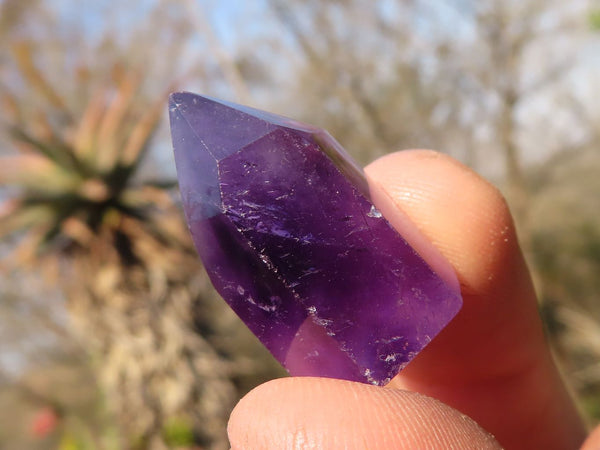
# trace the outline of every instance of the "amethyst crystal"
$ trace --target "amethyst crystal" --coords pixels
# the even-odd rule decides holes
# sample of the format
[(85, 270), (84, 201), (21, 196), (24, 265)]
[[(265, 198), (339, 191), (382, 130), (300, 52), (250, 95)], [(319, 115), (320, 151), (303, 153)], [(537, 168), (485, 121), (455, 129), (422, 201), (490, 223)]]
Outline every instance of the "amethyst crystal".
[(173, 93), (170, 99), (170, 121), (178, 175), (186, 217), (197, 249), (215, 288), (245, 323), (291, 374), (332, 377), (383, 385), (398, 373), (455, 315), (462, 305), (460, 294), (442, 280), (392, 227), (370, 201), (369, 189), (362, 171), (331, 136), (321, 129), (258, 110), (188, 93)]

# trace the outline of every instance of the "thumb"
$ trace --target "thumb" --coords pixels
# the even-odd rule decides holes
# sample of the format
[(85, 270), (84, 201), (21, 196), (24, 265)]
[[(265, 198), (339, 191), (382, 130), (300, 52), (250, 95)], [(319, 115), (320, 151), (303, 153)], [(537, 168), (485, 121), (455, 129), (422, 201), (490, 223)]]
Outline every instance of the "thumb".
[(305, 377), (273, 380), (254, 389), (239, 402), (231, 415), (228, 430), (232, 450), (287, 449), (418, 449), (449, 448), (472, 449), (500, 449), (500, 445), (471, 419), (437, 400), (414, 392), (385, 388), (332, 379)]

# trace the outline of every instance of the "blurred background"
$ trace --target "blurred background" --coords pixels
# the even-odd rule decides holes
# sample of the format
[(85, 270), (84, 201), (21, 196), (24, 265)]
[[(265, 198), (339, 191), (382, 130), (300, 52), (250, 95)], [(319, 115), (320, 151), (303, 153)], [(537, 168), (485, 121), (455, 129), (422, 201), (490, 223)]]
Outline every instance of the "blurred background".
[(600, 419), (600, 0), (131, 0), (126, 2), (59, 0), (0, 0), (0, 449), (226, 449), (225, 421), (236, 400), (254, 385), (284, 373), (213, 292), (192, 247), (180, 210), (167, 122), (166, 94), (173, 89), (191, 90), (277, 112), (327, 128), (362, 164), (391, 151), (404, 148), (434, 148), (460, 159), (500, 187), (510, 202), (539, 294), (539, 305), (555, 354), (590, 426)]

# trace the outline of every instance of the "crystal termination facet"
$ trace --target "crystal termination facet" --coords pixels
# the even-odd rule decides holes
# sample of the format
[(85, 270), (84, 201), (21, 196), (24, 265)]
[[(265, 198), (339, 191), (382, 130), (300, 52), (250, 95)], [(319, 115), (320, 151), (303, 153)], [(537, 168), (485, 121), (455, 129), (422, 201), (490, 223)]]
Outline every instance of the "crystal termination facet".
[(386, 220), (371, 202), (367, 183), (361, 170), (331, 136), (321, 129), (269, 113), (189, 93), (172, 93), (170, 100), (170, 120), (178, 177), (185, 213), (193, 239), (214, 287), (251, 330), (292, 375), (324, 376), (383, 385), (393, 377), (446, 326), (463, 305), (460, 294), (441, 279)]

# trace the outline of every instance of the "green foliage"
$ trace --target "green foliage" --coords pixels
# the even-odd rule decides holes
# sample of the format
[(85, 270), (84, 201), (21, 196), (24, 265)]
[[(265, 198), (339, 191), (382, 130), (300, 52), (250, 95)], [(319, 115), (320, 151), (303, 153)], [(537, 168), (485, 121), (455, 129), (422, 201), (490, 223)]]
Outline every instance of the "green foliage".
[(544, 289), (543, 293), (546, 297), (543, 301), (554, 301), (561, 298), (564, 302), (569, 296), (571, 301), (587, 308), (593, 308), (600, 312), (596, 305), (596, 294), (600, 286), (600, 280), (594, 275), (600, 273), (600, 232), (595, 222), (584, 220), (574, 229), (558, 229), (535, 233), (532, 240), (532, 247), (535, 266), (544, 282)]
[(168, 446), (177, 447), (185, 447), (192, 446), (195, 441), (192, 423), (183, 418), (173, 417), (163, 426), (163, 437), (164, 441)]
[(583, 394), (581, 400), (581, 404), (587, 416), (595, 423), (600, 423), (600, 392), (592, 392), (587, 394)]
[(596, 9), (591, 11), (588, 16), (588, 21), (592, 30), (596, 31), (600, 31), (600, 10)]
[(87, 445), (83, 442), (71, 434), (65, 433), (62, 437), (59, 445), (58, 450), (91, 450), (92, 448), (91, 446)]

